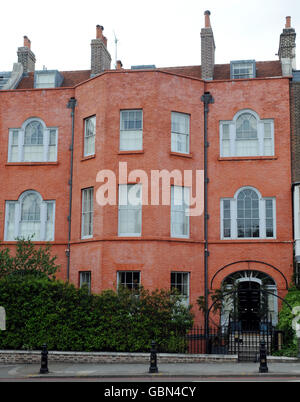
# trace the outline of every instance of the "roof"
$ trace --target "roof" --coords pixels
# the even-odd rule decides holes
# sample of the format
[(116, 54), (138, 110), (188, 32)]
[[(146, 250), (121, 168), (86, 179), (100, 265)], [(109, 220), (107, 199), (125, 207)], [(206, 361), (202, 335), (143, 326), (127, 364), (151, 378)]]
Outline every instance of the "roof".
[(11, 76), (11, 72), (0, 72), (0, 91), (3, 88), (8, 81)]
[[(63, 81), (60, 87), (73, 87), (84, 81), (88, 80), (90, 78), (91, 70), (80, 70), (76, 71), (59, 71), (63, 78)], [(17, 89), (30, 89), (34, 88), (34, 74), (35, 73), (31, 72), (27, 74), (29, 75), (23, 77)]]
[[(281, 62), (276, 60), (274, 61), (268, 61), (256, 62), (256, 78), (261, 78), (278, 77), (282, 76)], [(177, 74), (189, 76), (201, 79), (202, 75), (201, 66), (187, 66), (183, 67), (178, 67), (160, 68), (160, 70), (168, 71)], [(230, 80), (230, 64), (216, 64), (214, 68), (214, 80)]]
[[(276, 60), (274, 61), (270, 61), (256, 62), (256, 78), (282, 77), (281, 62)], [(91, 70), (79, 70), (77, 71), (60, 71), (60, 73), (63, 77), (63, 81), (61, 87), (73, 87), (90, 78)], [(200, 79), (202, 78), (200, 65), (196, 66), (168, 67), (158, 68), (158, 70)], [(230, 80), (230, 64), (216, 64), (214, 71), (214, 80)], [(34, 73), (30, 72), (27, 76), (23, 77), (17, 89), (30, 89), (34, 88)], [(118, 70), (118, 72), (129, 71), (127, 70)], [(135, 70), (129, 70), (132, 71), (137, 71)]]

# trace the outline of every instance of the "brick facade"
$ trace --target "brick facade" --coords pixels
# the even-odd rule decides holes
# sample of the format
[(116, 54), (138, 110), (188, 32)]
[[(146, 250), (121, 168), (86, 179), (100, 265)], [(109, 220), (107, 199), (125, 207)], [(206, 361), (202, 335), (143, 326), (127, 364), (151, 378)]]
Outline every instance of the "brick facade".
[[(187, 273), (189, 280), (189, 298), (198, 323), (203, 319), (197, 308), (197, 298), (205, 293), (204, 276), (205, 243), (203, 214), (190, 217), (189, 236), (180, 239), (171, 235), (170, 205), (142, 205), (142, 232), (140, 237), (125, 237), (118, 234), (118, 205), (100, 206), (97, 202), (97, 193), (102, 183), (96, 180), (99, 171), (110, 170), (118, 177), (119, 163), (127, 162), (128, 172), (141, 169), (151, 178), (151, 171), (179, 171), (183, 176), (185, 171), (195, 172), (204, 169), (204, 112), (201, 96), (209, 91), (215, 101), (210, 106), (208, 116), (208, 239), (209, 256), (208, 263), (209, 291), (217, 290), (232, 273), (258, 272), (272, 278), (279, 296), (285, 295), (293, 273), (293, 227), (292, 220), (290, 114), (290, 79), (280, 75), (280, 61), (257, 62), (257, 78), (231, 80), (230, 75), (230, 64), (214, 66), (214, 77), (205, 76), (205, 66), (141, 70), (101, 70), (108, 68), (110, 61), (106, 53), (103, 64), (99, 55), (106, 47), (101, 31), (97, 26), (97, 38), (92, 41), (92, 54), (97, 51), (102, 69), (92, 61), (92, 70), (83, 72), (61, 72), (64, 79), (61, 88), (33, 89), (33, 76), (24, 77), (17, 90), (0, 92), (0, 119), (1, 149), (9, 149), (9, 131), (14, 128), (20, 128), (28, 118), (36, 117), (42, 120), (48, 128), (56, 127), (58, 131), (57, 162), (9, 162), (6, 150), (0, 154), (0, 234), (3, 241), (7, 213), (5, 201), (16, 201), (26, 190), (35, 190), (46, 200), (55, 200), (55, 237), (51, 244), (61, 266), (60, 279), (67, 279), (79, 287), (80, 272), (91, 272), (91, 288), (94, 293), (117, 288), (118, 272), (131, 271), (140, 272), (141, 284), (147, 289), (171, 288), (171, 273)], [(236, 192), (244, 188), (255, 189), (260, 195), (260, 206), (267, 199), (275, 199), (274, 218), (277, 236), (227, 239), (222, 238), (222, 199), (231, 199), (234, 206)], [(258, 116), (260, 123), (271, 120), (274, 125), (274, 155), (221, 157), (221, 121), (233, 122), (238, 113), (243, 111)], [(143, 110), (143, 148), (135, 151), (120, 151), (120, 114), (121, 110)], [(181, 113), (190, 116), (189, 153), (172, 152), (171, 133), (171, 112)], [(67, 104), (71, 96), (77, 100), (74, 124), (74, 173), (72, 193), (72, 227), (70, 243), (70, 270), (68, 278), (67, 265), (70, 152), (72, 133), (72, 121)], [(91, 237), (82, 239), (82, 190), (94, 187), (93, 210), (93, 232)], [(87, 157), (84, 153), (85, 120), (96, 115), (95, 153)], [(15, 246), (12, 242), (2, 241), (3, 245)], [(261, 206), (261, 221), (266, 214)], [(215, 50), (211, 46), (209, 58)], [(90, 75), (100, 74), (90, 79), (86, 77)], [(208, 64), (214, 65), (211, 57)], [(129, 183), (138, 183), (137, 178)]]

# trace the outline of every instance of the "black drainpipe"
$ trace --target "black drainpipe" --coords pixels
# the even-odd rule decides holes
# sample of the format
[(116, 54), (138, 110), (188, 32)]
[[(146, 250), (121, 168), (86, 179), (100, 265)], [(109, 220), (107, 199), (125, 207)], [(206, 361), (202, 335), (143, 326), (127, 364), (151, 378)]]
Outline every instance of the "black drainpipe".
[(70, 167), (69, 190), (69, 208), (68, 221), (69, 225), (68, 232), (68, 244), (66, 252), (67, 260), (67, 281), (69, 281), (70, 275), (70, 257), (71, 251), (70, 253), (71, 239), (71, 227), (72, 205), (72, 198), (73, 176), (73, 167), (74, 145), (74, 127), (75, 113), (75, 109), (77, 102), (77, 100), (73, 97), (71, 97), (68, 102), (67, 107), (67, 108), (71, 109), (72, 132), (72, 136), (70, 148), (71, 153), (70, 162)]
[(207, 130), (208, 126), (208, 122), (209, 104), (215, 103), (212, 95), (208, 92), (204, 92), (204, 94), (201, 98), (201, 100), (204, 104), (204, 240), (205, 244), (204, 261), (204, 275), (205, 297), (205, 333), (206, 341), (208, 338), (209, 325), (208, 320), (208, 298), (209, 294), (208, 285), (208, 259), (209, 255), (208, 244), (208, 222), (209, 218), (208, 211), (208, 185), (209, 181), (208, 174), (208, 149), (209, 145), (208, 138), (208, 132)]

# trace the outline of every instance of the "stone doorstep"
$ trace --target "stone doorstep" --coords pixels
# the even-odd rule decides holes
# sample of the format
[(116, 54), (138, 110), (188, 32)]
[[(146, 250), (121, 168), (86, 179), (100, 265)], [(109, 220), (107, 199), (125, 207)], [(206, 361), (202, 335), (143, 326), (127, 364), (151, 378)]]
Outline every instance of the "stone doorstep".
[[(149, 364), (150, 353), (127, 353), (93, 352), (66, 352), (48, 351), (48, 360), (52, 362), (71, 363), (120, 363), (133, 364), (137, 363), (144, 364)], [(238, 362), (238, 355), (218, 355), (196, 354), (170, 354), (158, 353), (157, 357), (160, 363), (202, 363), (200, 362), (212, 363), (216, 362), (223, 363), (230, 362), (228, 363)], [(0, 363), (5, 364), (29, 364), (40, 363), (41, 359), (41, 351), (0, 351)], [(268, 363), (277, 363), (298, 362), (298, 358), (284, 357), (268, 356)]]

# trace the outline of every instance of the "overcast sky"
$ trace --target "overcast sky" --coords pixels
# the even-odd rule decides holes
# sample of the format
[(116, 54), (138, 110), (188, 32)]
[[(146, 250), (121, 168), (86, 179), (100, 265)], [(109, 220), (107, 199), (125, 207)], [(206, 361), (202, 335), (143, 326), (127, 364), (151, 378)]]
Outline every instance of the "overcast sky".
[[(112, 69), (115, 64), (115, 34), (118, 40), (117, 56), (123, 63), (123, 67), (129, 68), (133, 65), (153, 64), (159, 67), (194, 65), (200, 65), (200, 32), (204, 24), (204, 10), (211, 10), (211, 20), (216, 46), (216, 63), (228, 63), (232, 60), (248, 59), (263, 60), (276, 60), (280, 34), (285, 25), (285, 16), (292, 16), (292, 25), (300, 36), (300, 0), (252, 0), (248, 2), (240, 0), (116, 0), (52, 0), (48, 2), (36, 0), (1, 1), (0, 44), (1, 48), (0, 71), (12, 70), (13, 63), (17, 61), (16, 49), (23, 45), (23, 36), (27, 35), (31, 41), (31, 48), (37, 58), (36, 69), (40, 69), (44, 66), (49, 69), (72, 70), (90, 69), (90, 41), (96, 37), (96, 24), (104, 25), (104, 33), (108, 40), (108, 48), (112, 57)], [(300, 70), (300, 47), (299, 47), (296, 67)]]

